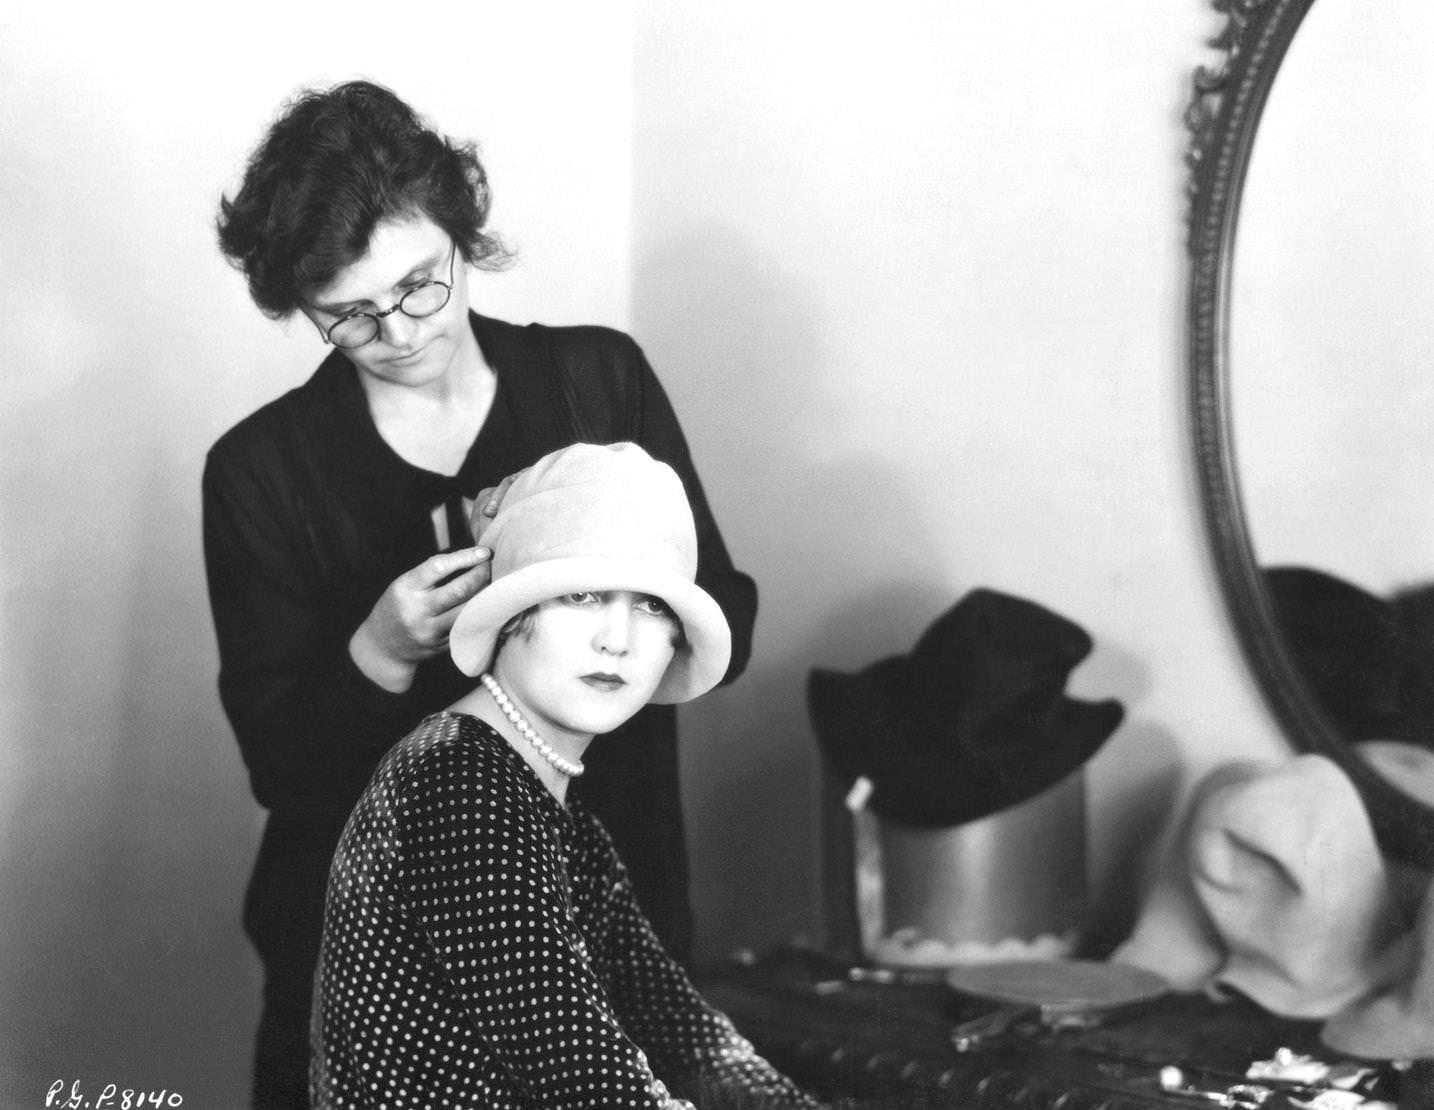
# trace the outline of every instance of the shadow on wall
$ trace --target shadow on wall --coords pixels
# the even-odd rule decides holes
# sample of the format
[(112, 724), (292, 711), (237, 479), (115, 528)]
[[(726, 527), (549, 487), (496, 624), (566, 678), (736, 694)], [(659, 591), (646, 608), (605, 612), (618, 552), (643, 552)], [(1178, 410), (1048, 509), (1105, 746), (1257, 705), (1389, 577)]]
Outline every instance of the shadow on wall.
[[(1120, 645), (1101, 638), (1083, 614), (1068, 614), (1091, 631), (1095, 644), (1092, 654), (1073, 671), (1066, 690), (1073, 697), (1088, 699), (1114, 697), (1124, 705), (1127, 714), (1119, 729), (1092, 759), (1086, 785), (1088, 810), (1100, 819), (1088, 819), (1088, 860), (1105, 864), (1091, 870), (1090, 904), (1091, 922), (1084, 945), (1094, 955), (1104, 954), (1126, 937), (1135, 921), (1149, 868), (1158, 860), (1161, 840), (1181, 790), (1183, 770), (1180, 744), (1169, 729), (1139, 714), (1154, 684), (1150, 665)], [(1101, 773), (1102, 760), (1119, 760), (1124, 771), (1122, 783), (1111, 784)]]
[[(706, 957), (720, 957), (739, 948), (763, 949), (785, 941), (821, 943), (827, 927), (819, 884), (818, 789), (819, 754), (807, 711), (806, 690), (810, 669), (836, 656), (851, 657), (900, 611), (906, 613), (914, 626), (930, 609), (935, 595), (927, 588), (893, 583), (885, 591), (865, 592), (844, 606), (838, 597), (825, 598), (831, 611), (818, 627), (806, 629), (801, 638), (783, 637), (780, 656), (769, 649), (736, 687), (713, 696), (698, 717), (696, 705), (684, 724), (684, 760), (690, 844), (698, 878), (697, 905)], [(765, 606), (765, 621), (775, 624), (775, 602)]]
[(180, 458), (161, 424), (141, 432), (136, 413), (104, 412), (103, 390), (74, 390), (95, 399), (78, 408), (63, 396), (33, 406), (40, 427), (45, 409), (65, 410), (68, 435), (35, 448), (51, 476), (63, 475), (62, 508), (46, 500), (22, 527), (34, 547), (17, 571), (23, 587), (9, 613), (26, 641), (5, 684), (17, 694), (15, 746), (22, 781), (6, 816), (0, 1035), (0, 1103), (41, 1106), (56, 1080), (94, 1102), (106, 1087), (180, 1094), (188, 1106), (242, 1106), (260, 979), (239, 925), (240, 904), (259, 824), (232, 736), (217, 703), (213, 646), (197, 528), (198, 472), (194, 458)]
[[(818, 834), (819, 762), (805, 701), (807, 675), (816, 666), (849, 671), (910, 648), (932, 620), (976, 585), (1009, 590), (1060, 610), (1059, 598), (1002, 582), (968, 580), (964, 568), (980, 562), (962, 551), (991, 539), (952, 533), (949, 501), (934, 487), (944, 459), (922, 459), (903, 449), (900, 426), (882, 432), (857, 397), (841, 393), (881, 381), (882, 366), (870, 366), (853, 376), (851, 353), (834, 347), (843, 337), (823, 333), (796, 280), (783, 281), (780, 260), (767, 265), (733, 231), (709, 227), (662, 244), (639, 260), (633, 328), (672, 394), (736, 563), (758, 579), (761, 603), (753, 661), (743, 680), (684, 709), (682, 753), (701, 957), (822, 934)], [(1101, 638), (1098, 613), (1070, 613), (1098, 642), (1072, 682), (1074, 696), (1120, 698), (1128, 713), (1118, 738), (1123, 761), (1133, 754), (1146, 770), (1139, 790), (1110, 796), (1096, 768), (1089, 793), (1091, 806), (1103, 806), (1090, 857), (1100, 865), (1093, 893), (1095, 943), (1118, 937), (1134, 917), (1147, 850), (1172, 805), (1179, 775), (1178, 745), (1168, 733), (1138, 716), (1151, 684), (1149, 666)], [(901, 380), (919, 383), (921, 370), (907, 368)]]
[(884, 652), (904, 649), (947, 601), (952, 557), (939, 549), (926, 524), (933, 510), (930, 496), (883, 456), (862, 448), (863, 431), (852, 426), (852, 400), (834, 395), (831, 351), (799, 294), (745, 249), (738, 235), (712, 227), (643, 256), (634, 297), (634, 329), (672, 395), (735, 561), (758, 580), (761, 604), (752, 664), (743, 679), (683, 710), (683, 756), (700, 955), (707, 958), (820, 933), (816, 830), (817, 760), (805, 702), (806, 675), (815, 665), (855, 667)]

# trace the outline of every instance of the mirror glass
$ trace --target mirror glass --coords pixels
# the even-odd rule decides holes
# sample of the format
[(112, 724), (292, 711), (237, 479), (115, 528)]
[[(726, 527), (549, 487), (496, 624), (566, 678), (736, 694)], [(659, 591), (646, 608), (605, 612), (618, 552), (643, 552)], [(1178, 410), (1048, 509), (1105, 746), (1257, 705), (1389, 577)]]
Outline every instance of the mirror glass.
[[(1412, 688), (1425, 682), (1434, 691), (1434, 381), (1434, 6), (1422, 0), (1319, 0), (1310, 8), (1281, 65), (1260, 120), (1239, 204), (1238, 234), (1231, 267), (1228, 350), (1231, 444), (1253, 557), (1267, 577), (1273, 568), (1309, 568), (1372, 596), (1369, 611), (1352, 612), (1348, 597), (1326, 593), (1319, 581), (1283, 569), (1266, 578), (1291, 658), (1318, 699), (1344, 700), (1329, 716), (1349, 741), (1392, 735), (1402, 727), (1385, 721), (1383, 698), (1434, 700)], [(1377, 638), (1367, 620), (1375, 611), (1392, 622), (1402, 646), (1397, 664), (1383, 653), (1385, 621)], [(1404, 736), (1434, 746), (1434, 712), (1420, 710), (1420, 720), (1403, 719)], [(1346, 618), (1349, 626), (1335, 630), (1328, 621)]]

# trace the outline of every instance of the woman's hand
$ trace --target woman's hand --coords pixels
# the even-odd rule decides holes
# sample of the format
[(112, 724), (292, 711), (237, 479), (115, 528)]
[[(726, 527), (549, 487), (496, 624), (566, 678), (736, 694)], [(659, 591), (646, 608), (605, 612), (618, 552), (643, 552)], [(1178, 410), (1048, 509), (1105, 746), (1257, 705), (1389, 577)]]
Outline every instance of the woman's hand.
[(449, 632), (462, 606), (488, 584), (491, 578), (491, 553), (487, 548), (475, 547), (434, 555), (394, 580), (380, 597), (369, 614), (350, 639), (349, 650), (355, 663), (376, 685), (398, 694), (410, 688), (417, 665), (447, 648)]
[(474, 543), (481, 543), (483, 533), (496, 515), (506, 494), (513, 483), (524, 471), (520, 470), (504, 478), (497, 487), (486, 488), (480, 491), (473, 504), (469, 519), (470, 530), (473, 536)]

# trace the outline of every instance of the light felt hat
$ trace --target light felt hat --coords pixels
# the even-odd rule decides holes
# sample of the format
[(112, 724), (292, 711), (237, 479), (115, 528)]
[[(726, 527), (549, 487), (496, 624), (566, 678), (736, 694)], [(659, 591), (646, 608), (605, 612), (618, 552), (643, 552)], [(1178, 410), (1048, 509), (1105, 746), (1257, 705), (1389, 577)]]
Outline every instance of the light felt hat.
[(1402, 924), (1387, 866), (1380, 854), (1367, 813), (1353, 783), (1329, 758), (1305, 753), (1278, 764), (1239, 763), (1220, 766), (1198, 787), (1171, 862), (1149, 898), (1133, 935), (1111, 958), (1159, 972), (1182, 990), (1217, 984), (1233, 987), (1277, 1015), (1309, 1019), (1326, 1018), (1387, 979)]
[(1415, 928), (1391, 946), (1396, 958), (1382, 986), (1333, 1015), (1320, 1031), (1321, 1040), (1339, 1052), (1373, 1059), (1413, 1059), (1434, 1057), (1434, 887), (1426, 895)]
[[(1417, 920), (1410, 933), (1401, 939), (1405, 959), (1391, 969), (1390, 981), (1332, 1017), (1321, 1030), (1321, 1039), (1339, 1052), (1375, 1059), (1410, 1059), (1434, 1057), (1434, 888), (1425, 872), (1417, 871), (1420, 904)], [(1434, 753), (1426, 748), (1397, 741), (1374, 740), (1355, 745), (1375, 769), (1425, 804), (1434, 804)]]
[(678, 704), (715, 687), (725, 673), (730, 659), (730, 629), (716, 601), (696, 584), (697, 552), (695, 525), (681, 480), (670, 466), (655, 460), (635, 443), (607, 445), (577, 444), (551, 453), (520, 474), (508, 490), (482, 540), (492, 551), (492, 582), (464, 606), (450, 632), (450, 654), (460, 670), (475, 677), (490, 667), (499, 631), (513, 617), (544, 601), (579, 591), (626, 590), (661, 598), (681, 620), (686, 642), (675, 655), (651, 700)]

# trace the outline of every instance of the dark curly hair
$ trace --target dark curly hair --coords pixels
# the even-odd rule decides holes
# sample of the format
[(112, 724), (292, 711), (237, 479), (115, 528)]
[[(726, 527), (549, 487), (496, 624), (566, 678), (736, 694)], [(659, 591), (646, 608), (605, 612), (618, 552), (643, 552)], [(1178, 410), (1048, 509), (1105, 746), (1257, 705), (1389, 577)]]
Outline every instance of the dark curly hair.
[(501, 269), (512, 257), (497, 237), (484, 231), (491, 201), (487, 177), (474, 144), (457, 144), (432, 129), (401, 99), (385, 87), (360, 79), (322, 90), (304, 89), (286, 105), (250, 158), (235, 198), (222, 197), (217, 225), (220, 248), (231, 263), (245, 274), (253, 300), (265, 314), (279, 319), (302, 306), (304, 291), (326, 285), (345, 267), (366, 253), (374, 228), (383, 221), (412, 214), (426, 215), (452, 238), (467, 264), (490, 270)]

